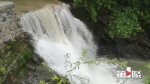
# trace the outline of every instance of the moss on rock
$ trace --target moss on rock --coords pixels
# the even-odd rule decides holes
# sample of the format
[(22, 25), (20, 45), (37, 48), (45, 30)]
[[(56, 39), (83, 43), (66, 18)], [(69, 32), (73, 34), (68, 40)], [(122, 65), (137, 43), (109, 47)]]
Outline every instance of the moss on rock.
[[(1, 73), (0, 77), (1, 81), (0, 82), (5, 84), (9, 84), (10, 83), (6, 83), (6, 79), (10, 77), (8, 76), (13, 73), (16, 73), (18, 69), (19, 68), (25, 65), (26, 62), (33, 56), (34, 52), (34, 50), (31, 44), (29, 38), (25, 35), (27, 34), (21, 34), (20, 36), (15, 38), (15, 39), (7, 41), (6, 43), (5, 41), (5, 46), (0, 52), (0, 75)], [(16, 65), (18, 66), (15, 66)]]

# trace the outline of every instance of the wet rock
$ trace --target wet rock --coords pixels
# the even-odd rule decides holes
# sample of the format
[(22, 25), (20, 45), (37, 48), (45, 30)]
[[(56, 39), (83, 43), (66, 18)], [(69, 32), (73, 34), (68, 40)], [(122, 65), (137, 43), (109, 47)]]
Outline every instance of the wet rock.
[(25, 84), (24, 80), (23, 82), (22, 80), (22, 84)]
[[(110, 17), (112, 13), (110, 10), (106, 10), (105, 8), (101, 8), (99, 11), (97, 18), (97, 22), (95, 23), (92, 21), (91, 16), (86, 10), (84, 6), (83, 5), (79, 5), (81, 6), (75, 7), (71, 6), (71, 11), (74, 16), (82, 20), (89, 28), (89, 29), (93, 34), (95, 42), (98, 46), (98, 51), (97, 51), (99, 56), (104, 56), (108, 55), (108, 57), (120, 58), (130, 59), (141, 58), (139, 59), (147, 58), (145, 59), (150, 58), (150, 34), (149, 29), (150, 31), (150, 26), (145, 27), (147, 30), (142, 33), (138, 34), (138, 36), (132, 36), (134, 37), (123, 39), (125, 38), (114, 37), (113, 39), (111, 38), (110, 37), (108, 33), (109, 33), (109, 30), (108, 25), (111, 18)], [(65, 0), (60, 0), (63, 1), (67, 1)]]
[(46, 80), (52, 77), (54, 75), (48, 71), (50, 70), (45, 67), (46, 66), (41, 65), (39, 67), (38, 65), (36, 72), (39, 79)]
[(25, 10), (27, 11), (23, 11), (21, 12), (27, 13), (32, 11), (29, 10)]
[(40, 62), (40, 58), (39, 57), (34, 55), (33, 57), (33, 61), (36, 63), (39, 63)]
[(26, 68), (32, 71), (35, 71), (36, 69), (36, 68), (30, 65), (25, 66), (28, 67)]
[(150, 48), (150, 42), (146, 41), (147, 40), (140, 39), (139, 42), (140, 44), (146, 47)]
[[(17, 30), (21, 30), (21, 27), (18, 27), (18, 22), (20, 22), (15, 20), (18, 19), (17, 15), (15, 13), (14, 6), (12, 2), (8, 2), (2, 1), (0, 3), (0, 40), (1, 38), (4, 44), (5, 41), (9, 41), (9, 39), (15, 39), (13, 38), (19, 35), (17, 34), (22, 32), (21, 31), (17, 32), (19, 31)], [(0, 47), (2, 47), (1, 44)]]
[(39, 81), (35, 81), (31, 84), (40, 84)]
[(5, 22), (7, 18), (5, 17), (3, 17), (2, 20), (2, 22)]
[(37, 77), (33, 75), (29, 76), (26, 82), (26, 84), (37, 84), (40, 83), (36, 80), (37, 78)]
[(140, 47), (137, 48), (139, 49), (137, 49), (139, 54), (143, 57), (141, 58), (149, 58), (150, 60), (150, 52), (145, 49), (144, 49)]
[(51, 78), (53, 75), (49, 72), (49, 68), (48, 70), (45, 66), (42, 65), (40, 65), (35, 68), (37, 68), (36, 71), (32, 72), (29, 73), (31, 74), (29, 74), (25, 84), (40, 84), (40, 80), (42, 80), (46, 82), (51, 82)]
[(2, 17), (2, 22), (6, 22), (7, 16), (6, 12), (5, 14), (4, 12), (1, 17)]

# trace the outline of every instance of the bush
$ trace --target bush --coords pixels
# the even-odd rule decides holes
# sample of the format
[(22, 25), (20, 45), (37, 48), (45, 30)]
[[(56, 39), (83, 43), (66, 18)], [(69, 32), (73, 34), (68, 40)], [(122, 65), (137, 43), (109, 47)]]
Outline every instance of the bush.
[(33, 57), (33, 50), (32, 50), (29, 48), (25, 48), (22, 52), (20, 56), (20, 60), (22, 64), (24, 64), (30, 59)]
[(142, 32), (143, 31), (140, 24), (143, 22), (145, 24), (150, 24), (150, 0), (117, 0), (84, 0), (74, 0), (74, 6), (84, 6), (85, 10), (87, 10), (91, 16), (94, 22), (97, 22), (97, 16), (100, 15), (101, 11), (100, 10), (101, 8), (107, 10), (111, 11), (110, 12), (111, 19), (110, 19), (108, 27), (109, 27), (109, 33), (110, 37), (114, 37), (115, 36), (123, 38), (129, 38), (129, 37), (134, 35), (134, 36), (138, 34), (138, 32)]
[(136, 11), (138, 10), (130, 8), (126, 8), (122, 11), (114, 11), (114, 12), (111, 18), (112, 18), (112, 19), (109, 24), (110, 29), (109, 33), (110, 37), (118, 36), (120, 37), (127, 38), (131, 36), (129, 35), (131, 35), (135, 36), (137, 33), (142, 31), (140, 24), (138, 20), (138, 18), (136, 14)]
[[(69, 81), (66, 79), (68, 78), (72, 79), (72, 77), (75, 77), (82, 82), (85, 81), (89, 82), (90, 81), (88, 77), (83, 77), (72, 75), (72, 72), (75, 70), (79, 69), (81, 65), (86, 64), (84, 65), (94, 64), (98, 66), (100, 63), (101, 62), (105, 62), (113, 64), (118, 64), (120, 67), (121, 68), (127, 67), (127, 61), (125, 61), (121, 62), (116, 59), (110, 60), (106, 58), (104, 59), (99, 59), (101, 58), (94, 60), (88, 60), (90, 61), (85, 60), (85, 57), (87, 53), (87, 50), (84, 50), (82, 53), (82, 54), (78, 59), (77, 61), (73, 63), (69, 61), (70, 56), (68, 55), (70, 54), (66, 54), (65, 57), (66, 59), (64, 67), (66, 71), (65, 77), (62, 77), (55, 74), (44, 62), (42, 63), (45, 67), (49, 69), (49, 72), (53, 74), (53, 77), (51, 77), (52, 81), (52, 84), (70, 84), (71, 81), (71, 84), (77, 84), (71, 80)], [(40, 84), (47, 84), (46, 82), (41, 80)]]
[(6, 71), (4, 67), (0, 67), (0, 73), (1, 75), (5, 75)]
[[(144, 84), (145, 83), (146, 84), (150, 84), (150, 77), (149, 77), (145, 78)], [(146, 67), (148, 67), (150, 69), (150, 64), (146, 65)], [(149, 71), (150, 71), (150, 70), (149, 70)]]

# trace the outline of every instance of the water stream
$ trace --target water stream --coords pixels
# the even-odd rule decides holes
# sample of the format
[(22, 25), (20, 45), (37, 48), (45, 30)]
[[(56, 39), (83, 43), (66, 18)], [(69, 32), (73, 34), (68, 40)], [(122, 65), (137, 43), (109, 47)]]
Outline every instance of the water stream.
[[(88, 60), (96, 59), (96, 46), (93, 42), (91, 33), (87, 30), (85, 25), (78, 19), (74, 17), (73, 17), (68, 8), (67, 5), (63, 4), (62, 6), (53, 6), (55, 7), (50, 6), (46, 6), (45, 8), (38, 10), (34, 12), (30, 12), (24, 15), (21, 19), (24, 31), (30, 33), (33, 37), (35, 43), (34, 44), (35, 50), (36, 48), (36, 53), (37, 53), (44, 59), (48, 66), (60, 75), (64, 77), (66, 73), (65, 66), (65, 62), (66, 58), (64, 57), (68, 52), (70, 56), (68, 60), (73, 63), (77, 61), (81, 54), (84, 49), (87, 49), (87, 55), (85, 59)], [(111, 72), (109, 72), (108, 65), (108, 64), (101, 63), (101, 66), (91, 65), (81, 65), (80, 68), (71, 72), (71, 76), (72, 74), (73, 76), (71, 80), (69, 76), (68, 78), (69, 80), (75, 82), (76, 84), (80, 84), (83, 82), (79, 80), (78, 80), (77, 76), (86, 77), (90, 79), (90, 82), (84, 81), (84, 84), (109, 84), (108, 82), (103, 80), (109, 79), (109, 83), (110, 82), (114, 84), (116, 83), (116, 80)], [(66, 67), (70, 70), (72, 68)], [(111, 67), (110, 65), (109, 68)]]
[[(78, 59), (82, 54), (82, 53), (85, 49), (88, 51), (86, 55), (85, 60), (93, 60), (97, 59), (96, 52), (97, 48), (93, 41), (93, 39), (92, 35), (87, 29), (85, 24), (81, 21), (73, 16), (70, 11), (68, 7), (68, 5), (64, 4), (60, 5), (57, 5), (53, 6), (49, 5), (45, 7), (34, 12), (30, 12), (23, 15), (21, 19), (21, 23), (25, 32), (27, 32), (32, 35), (33, 39), (33, 44), (35, 48), (35, 52), (42, 58), (43, 58), (47, 65), (53, 70), (57, 73), (62, 76), (65, 76), (67, 72), (64, 66), (65, 66), (65, 62), (66, 60), (65, 56), (68, 52), (69, 56), (68, 61), (73, 63), (77, 61), (78, 61)], [(125, 82), (122, 84), (143, 84), (141, 79), (135, 80), (137, 79), (125, 80), (120, 79), (118, 80), (115, 76), (117, 75), (113, 73), (115, 73), (117, 68), (117, 65), (109, 64), (101, 62), (100, 65), (91, 64), (89, 65), (81, 64), (79, 69), (74, 70), (71, 72), (72, 78), (68, 77), (69, 80), (74, 82), (77, 84), (121, 84), (121, 82)], [(78, 79), (78, 76), (83, 77), (89, 78), (90, 81), (82, 81)], [(72, 68), (68, 67), (67, 67), (68, 70)]]
[[(35, 48), (37, 53), (43, 58), (49, 67), (59, 74), (59, 75), (64, 76), (66, 72), (65, 67), (64, 69), (65, 63), (64, 65), (66, 58), (63, 56), (69, 53), (70, 59), (69, 57), (69, 61), (74, 62), (79, 61), (77, 60), (81, 55), (82, 51), (86, 48), (88, 52), (87, 55), (85, 59), (88, 60), (97, 59), (96, 52), (97, 47), (96, 46), (93, 42), (93, 38), (91, 33), (87, 30), (86, 25), (81, 21), (73, 16), (68, 8), (64, 3), (61, 7), (59, 2), (55, 0), (13, 0), (15, 7), (16, 10), (19, 15), (23, 14), (25, 15), (22, 16), (21, 20), (23, 27), (24, 31), (27, 32), (32, 35), (34, 42), (33, 44)], [(79, 70), (74, 71), (73, 70), (72, 75), (79, 75), (85, 77), (85, 76), (89, 78), (90, 82), (89, 83), (85, 82), (84, 84), (120, 84), (119, 82), (117, 83), (118, 79), (116, 79), (115, 74), (117, 67), (116, 65), (104, 63), (102, 63), (98, 66), (94, 65), (81, 65)], [(137, 60), (133, 59), (135, 60), (126, 60), (129, 61), (128, 66), (132, 67), (133, 70), (138, 70), (142, 71), (142, 77), (149, 76), (148, 68), (144, 66), (149, 62), (147, 62), (143, 60)], [(131, 80), (123, 80), (127, 82), (122, 83), (124, 84), (143, 84), (143, 82), (140, 83), (141, 80), (137, 80), (133, 79)], [(75, 76), (72, 80), (78, 84), (82, 83)], [(55, 5), (60, 5), (58, 6), (53, 6), (52, 8), (52, 5), (47, 6), (44, 8), (43, 7), (47, 4), (51, 3)], [(32, 10), (36, 10), (38, 11), (32, 12), (28, 12), (30, 13), (25, 14), (24, 13), (28, 11), (34, 11)], [(0, 0), (1, 1), (13, 1), (11, 0)], [(44, 9), (42, 9), (38, 10), (36, 9), (42, 8)]]

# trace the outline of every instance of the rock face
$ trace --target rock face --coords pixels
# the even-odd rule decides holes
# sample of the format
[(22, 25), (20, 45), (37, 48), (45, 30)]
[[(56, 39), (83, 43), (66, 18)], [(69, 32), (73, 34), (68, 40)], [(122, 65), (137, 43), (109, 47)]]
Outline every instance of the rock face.
[[(98, 54), (98, 56), (105, 56), (110, 58), (127, 59), (138, 59), (149, 60), (150, 58), (150, 24), (145, 27), (142, 28), (147, 30), (142, 34), (138, 34), (136, 37), (126, 38), (117, 38), (117, 37), (112, 39), (111, 37), (110, 39), (109, 33), (108, 35), (109, 30), (108, 26), (109, 20), (111, 13), (109, 10), (106, 10), (102, 8), (100, 11), (101, 15), (100, 13), (97, 17), (97, 21), (96, 23), (93, 21), (92, 20), (90, 13), (87, 11), (85, 7), (81, 5), (77, 7), (75, 7), (70, 4), (71, 6), (71, 10), (73, 15), (78, 18), (82, 20), (88, 27), (89, 29), (93, 34), (95, 42), (99, 48), (97, 52)], [(61, 1), (65, 1), (67, 0), (63, 0)]]
[(0, 1), (0, 51), (4, 46), (4, 42), (9, 41), (11, 39), (12, 39), (17, 36), (21, 33), (21, 29), (19, 25), (19, 19), (16, 14), (15, 12), (14, 5), (12, 2), (8, 2)]

